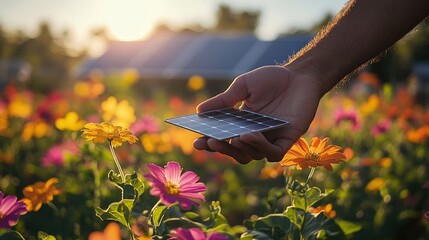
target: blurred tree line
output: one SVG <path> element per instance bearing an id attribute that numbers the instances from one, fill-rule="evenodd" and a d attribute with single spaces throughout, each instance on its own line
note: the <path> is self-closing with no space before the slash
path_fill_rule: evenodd
<path id="1" fill-rule="evenodd" d="M 69 33 L 65 30 L 60 36 L 54 35 L 48 23 L 40 23 L 38 34 L 34 37 L 30 37 L 19 31 L 13 34 L 4 32 L 0 24 L 0 88 L 5 76 L 4 70 L 8 65 L 21 61 L 27 62 L 31 67 L 30 79 L 26 82 L 26 86 L 34 90 L 41 92 L 49 91 L 57 88 L 73 77 L 73 73 L 77 66 L 88 56 L 87 51 L 83 50 L 77 53 L 68 51 L 66 41 Z M 406 78 L 410 74 L 414 61 L 429 61 L 429 23 L 427 19 L 397 44 L 395 46 L 393 51 L 387 51 L 379 62 L 371 65 L 368 69 L 377 74 L 382 81 L 395 81 Z M 220 5 L 217 11 L 217 21 L 211 28 L 206 29 L 197 24 L 184 27 L 177 32 L 202 32 L 255 34 L 261 14 L 261 11 L 245 11 L 235 10 L 227 5 Z M 328 14 L 308 29 L 293 29 L 285 32 L 279 36 L 299 34 L 308 34 L 313 35 L 329 22 L 332 18 L 332 14 Z M 107 41 L 111 40 L 106 27 L 99 27 L 93 29 L 92 36 Z M 160 24 L 154 32 L 161 31 L 173 31 L 167 24 Z"/>
<path id="2" fill-rule="evenodd" d="M 54 36 L 48 23 L 40 23 L 37 35 L 31 38 L 21 31 L 11 34 L 6 32 L 0 27 L 0 71 L 3 82 L 19 80 L 19 68 L 25 67 L 26 62 L 30 67 L 31 74 L 29 79 L 21 79 L 25 84 L 29 88 L 39 92 L 47 92 L 59 87 L 72 77 L 72 72 L 78 65 L 78 63 L 86 57 L 85 50 L 77 54 L 69 51 L 66 45 L 66 39 L 68 35 L 67 30 L 60 36 Z M 18 71 L 16 72 L 10 72 L 11 69 Z"/>

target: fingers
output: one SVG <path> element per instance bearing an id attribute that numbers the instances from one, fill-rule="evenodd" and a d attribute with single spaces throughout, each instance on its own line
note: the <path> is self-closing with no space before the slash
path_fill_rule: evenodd
<path id="1" fill-rule="evenodd" d="M 265 155 L 260 152 L 256 149 L 250 145 L 247 144 L 242 141 L 241 141 L 239 137 L 237 137 L 230 140 L 231 147 L 232 146 L 236 148 L 239 149 L 247 154 L 254 160 L 260 160 L 266 157 L 265 156 Z"/>
<path id="2" fill-rule="evenodd" d="M 238 162 L 242 164 L 246 164 L 253 160 L 251 157 L 239 149 L 238 149 L 234 147 L 228 143 L 223 141 L 219 141 L 215 139 L 210 138 L 207 142 L 208 147 L 212 150 L 232 157 L 233 158 Z"/>
<path id="3" fill-rule="evenodd" d="M 198 150 L 204 150 L 212 152 L 218 152 L 229 156 L 233 158 L 238 162 L 242 164 L 246 164 L 250 162 L 253 158 L 238 149 L 229 144 L 229 143 L 212 139 L 205 137 L 201 137 L 203 138 L 199 138 L 194 141 L 194 147 Z"/>
<path id="4" fill-rule="evenodd" d="M 204 150 L 213 152 L 213 150 L 211 150 L 207 144 L 208 137 L 202 137 L 200 138 L 199 138 L 195 140 L 194 139 L 193 145 L 195 149 L 200 150 Z"/>
<path id="5" fill-rule="evenodd" d="M 240 140 L 246 144 L 250 145 L 266 158 L 267 158 L 268 161 L 272 162 L 276 162 L 281 160 L 286 152 L 284 145 L 283 147 L 284 141 L 280 140 L 280 139 L 275 141 L 274 143 L 269 142 L 261 132 L 252 132 L 254 133 L 245 134 L 241 136 L 240 135 Z"/>
<path id="6" fill-rule="evenodd" d="M 246 82 L 245 84 L 246 79 L 245 74 L 236 78 L 226 91 L 222 93 L 203 102 L 197 106 L 197 112 L 202 112 L 210 110 L 235 106 L 238 103 L 246 99 L 248 95 L 246 87 Z"/>

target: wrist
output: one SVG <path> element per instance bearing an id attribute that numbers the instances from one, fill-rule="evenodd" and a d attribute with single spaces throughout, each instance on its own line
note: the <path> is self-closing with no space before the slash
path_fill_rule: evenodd
<path id="1" fill-rule="evenodd" d="M 331 60 L 325 60 L 317 56 L 307 52 L 305 55 L 295 58 L 283 66 L 290 70 L 292 73 L 305 76 L 310 79 L 313 79 L 314 84 L 318 84 L 321 90 L 323 95 L 330 91 L 334 87 L 345 77 L 338 68 L 339 64 L 337 64 Z"/>

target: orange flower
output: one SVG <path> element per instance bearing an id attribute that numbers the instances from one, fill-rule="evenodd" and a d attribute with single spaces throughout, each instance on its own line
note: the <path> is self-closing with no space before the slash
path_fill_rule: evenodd
<path id="1" fill-rule="evenodd" d="M 121 234 L 121 230 L 120 225 L 114 222 L 110 222 L 105 228 L 103 232 L 99 231 L 97 231 L 93 232 L 89 235 L 88 240 L 122 240 Z"/>
<path id="2" fill-rule="evenodd" d="M 263 179 L 274 179 L 282 175 L 284 171 L 280 164 L 277 163 L 275 164 L 266 165 L 261 171 L 260 177 Z"/>
<path id="3" fill-rule="evenodd" d="M 53 200 L 53 195 L 58 195 L 61 191 L 53 185 L 58 182 L 58 178 L 52 178 L 45 182 L 36 182 L 35 184 L 27 186 L 23 189 L 23 193 L 25 197 L 21 200 L 27 205 L 27 211 L 38 211 L 41 207 L 43 203 L 47 203 Z"/>
<path id="4" fill-rule="evenodd" d="M 310 208 L 309 211 L 313 214 L 317 214 L 321 212 L 323 212 L 324 215 L 329 218 L 335 218 L 336 216 L 336 212 L 337 211 L 333 210 L 333 205 L 330 203 L 325 205 L 319 206 L 316 208 Z"/>
<path id="5" fill-rule="evenodd" d="M 414 143 L 422 143 L 426 140 L 429 135 L 429 126 L 426 126 L 426 125 L 414 130 L 408 130 L 406 134 L 407 140 Z"/>
<path id="6" fill-rule="evenodd" d="M 333 169 L 331 164 L 337 164 L 346 161 L 347 159 L 346 155 L 341 151 L 341 147 L 334 145 L 327 145 L 329 138 L 321 139 L 317 137 L 313 137 L 310 146 L 304 138 L 300 138 L 292 147 L 286 154 L 283 158 L 280 163 L 283 166 L 287 167 L 296 165 L 298 169 L 304 169 L 309 167 L 313 167 L 322 166 L 331 172 Z"/>

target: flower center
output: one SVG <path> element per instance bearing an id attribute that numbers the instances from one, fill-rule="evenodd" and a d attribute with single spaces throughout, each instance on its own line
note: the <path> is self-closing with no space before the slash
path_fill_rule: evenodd
<path id="1" fill-rule="evenodd" d="M 4 215 L 1 211 L 0 214 L 0 219 L 3 219 L 5 217 L 5 213 Z"/>
<path id="2" fill-rule="evenodd" d="M 320 159 L 320 155 L 317 153 L 310 151 L 306 154 L 305 158 L 308 160 L 315 161 L 319 161 Z"/>
<path id="3" fill-rule="evenodd" d="M 177 195 L 181 192 L 180 191 L 179 185 L 172 183 L 169 181 L 168 180 L 165 184 L 165 188 L 166 192 L 170 195 Z"/>

